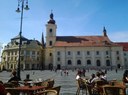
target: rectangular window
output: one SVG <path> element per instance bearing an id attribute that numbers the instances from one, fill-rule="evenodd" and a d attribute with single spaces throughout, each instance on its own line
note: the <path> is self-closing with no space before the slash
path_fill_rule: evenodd
<path id="1" fill-rule="evenodd" d="M 116 51 L 117 56 L 119 53 L 119 51 Z"/>
<path id="2" fill-rule="evenodd" d="M 107 56 L 109 54 L 107 50 L 106 53 Z"/>
<path id="3" fill-rule="evenodd" d="M 59 52 L 58 50 L 57 55 L 60 55 L 60 51 Z"/>
<path id="4" fill-rule="evenodd" d="M 77 51 L 77 55 L 80 55 L 80 51 Z"/>
<path id="5" fill-rule="evenodd" d="M 49 56 L 52 56 L 52 53 L 50 53 Z"/>
<path id="6" fill-rule="evenodd" d="M 87 51 L 87 55 L 90 55 L 90 51 Z"/>
<path id="7" fill-rule="evenodd" d="M 60 57 L 58 57 L 57 60 L 60 61 Z"/>
<path id="8" fill-rule="evenodd" d="M 126 56 L 126 53 L 124 53 L 124 56 Z"/>
<path id="9" fill-rule="evenodd" d="M 49 45 L 52 46 L 52 41 L 51 42 L 50 40 Z"/>
<path id="10" fill-rule="evenodd" d="M 99 51 L 96 51 L 96 55 L 99 55 Z"/>
<path id="11" fill-rule="evenodd" d="M 71 53 L 72 52 L 68 51 L 68 55 L 71 55 Z"/>

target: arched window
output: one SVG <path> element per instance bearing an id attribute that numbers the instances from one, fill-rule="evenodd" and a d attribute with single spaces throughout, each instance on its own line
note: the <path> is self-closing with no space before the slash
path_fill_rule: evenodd
<path id="1" fill-rule="evenodd" d="M 81 65 L 81 60 L 77 60 L 77 65 Z"/>
<path id="2" fill-rule="evenodd" d="M 110 66 L 110 60 L 106 60 L 106 66 Z"/>
<path id="3" fill-rule="evenodd" d="M 91 60 L 87 60 L 87 65 L 91 65 Z"/>
<path id="4" fill-rule="evenodd" d="M 52 29 L 49 29 L 50 34 L 52 31 Z"/>
<path id="5" fill-rule="evenodd" d="M 100 60 L 97 60 L 96 62 L 97 66 L 101 66 L 101 64 Z"/>
<path id="6" fill-rule="evenodd" d="M 72 61 L 70 60 L 68 60 L 68 65 L 72 65 Z"/>

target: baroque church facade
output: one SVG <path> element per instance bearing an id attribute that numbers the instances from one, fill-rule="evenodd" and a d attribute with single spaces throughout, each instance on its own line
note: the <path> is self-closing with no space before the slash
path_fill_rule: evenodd
<path id="1" fill-rule="evenodd" d="M 102 35 L 96 36 L 58 36 L 57 33 L 57 26 L 53 13 L 50 13 L 50 18 L 46 25 L 46 34 L 45 39 L 46 37 L 46 41 L 44 44 L 44 37 L 42 34 L 42 42 L 40 42 L 36 40 L 30 40 L 22 36 L 21 35 L 22 40 L 21 53 L 21 57 L 20 68 L 29 70 L 34 69 L 66 69 L 85 68 L 93 68 L 91 69 L 100 68 L 116 68 L 127 67 L 128 61 L 128 43 L 116 43 L 111 41 L 108 36 L 105 28 L 104 26 Z M 11 40 L 4 49 L 2 55 L 1 69 L 15 69 L 17 68 L 18 60 L 18 45 L 15 43 L 19 41 L 19 35 L 15 37 L 11 39 Z"/>
<path id="2" fill-rule="evenodd" d="M 65 68 L 69 69 L 74 68 L 119 68 L 124 66 L 124 59 L 123 48 L 122 46 L 111 41 L 108 36 L 105 27 L 104 27 L 103 31 L 103 35 L 95 36 L 57 36 L 57 25 L 53 17 L 54 17 L 52 13 L 50 15 L 50 20 L 47 22 L 46 27 L 46 38 L 45 57 L 45 67 L 48 68 L 56 68 L 58 69 Z"/>

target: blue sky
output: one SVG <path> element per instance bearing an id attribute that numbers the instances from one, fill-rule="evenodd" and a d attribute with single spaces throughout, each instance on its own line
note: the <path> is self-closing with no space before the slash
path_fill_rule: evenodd
<path id="1" fill-rule="evenodd" d="M 116 42 L 128 42 L 128 0 L 28 0 L 29 5 L 30 9 L 29 11 L 24 10 L 23 27 L 22 35 L 27 38 L 32 39 L 36 38 L 35 39 L 40 41 L 41 39 L 42 32 L 43 32 L 45 36 L 46 28 L 45 26 L 48 20 L 49 20 L 49 16 L 51 12 L 52 9 L 53 11 L 55 21 L 56 19 L 57 29 L 57 35 L 60 36 L 86 36 L 103 35 L 102 31 L 104 26 L 106 27 L 107 33 L 111 41 Z M 7 43 L 11 41 L 9 40 L 17 35 L 18 35 L 20 26 L 20 13 L 16 13 L 15 11 L 17 8 L 17 1 L 19 0 L 2 0 L 0 6 L 0 43 Z"/>

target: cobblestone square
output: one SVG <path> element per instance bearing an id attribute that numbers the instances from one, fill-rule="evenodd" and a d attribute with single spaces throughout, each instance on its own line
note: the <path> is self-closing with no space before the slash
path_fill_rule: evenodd
<path id="1" fill-rule="evenodd" d="M 57 72 L 53 71 L 45 70 L 41 71 L 37 70 L 39 71 L 35 70 L 31 70 L 29 71 L 21 71 L 21 79 L 23 80 L 25 79 L 27 74 L 29 74 L 31 79 L 36 80 L 38 80 L 40 78 L 43 80 L 45 80 L 49 78 L 53 78 L 55 81 L 55 85 L 53 86 L 61 86 L 61 88 L 60 95 L 75 95 L 77 88 L 77 86 L 76 79 L 75 79 L 77 71 L 75 71 L 69 70 L 69 72 L 68 76 L 63 74 L 62 76 L 61 73 L 59 70 Z M 119 70 L 118 69 L 117 74 L 115 70 L 108 70 L 106 76 L 107 76 L 107 80 L 117 79 L 118 80 L 122 80 L 122 78 L 124 70 Z M 8 72 L 4 71 L 0 73 L 0 80 L 4 81 L 2 82 L 8 82 L 6 81 L 10 78 L 11 72 Z M 89 77 L 92 73 L 96 73 L 98 71 L 94 70 L 90 70 L 88 71 L 90 72 L 86 71 L 86 76 Z"/>

